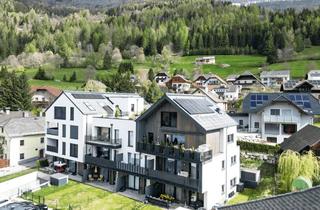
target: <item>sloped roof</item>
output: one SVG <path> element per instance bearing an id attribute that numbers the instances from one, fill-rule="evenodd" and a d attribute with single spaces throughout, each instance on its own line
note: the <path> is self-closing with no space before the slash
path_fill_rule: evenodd
<path id="1" fill-rule="evenodd" d="M 312 77 L 319 77 L 320 75 L 320 70 L 312 70 L 308 72 L 308 75 Z"/>
<path id="2" fill-rule="evenodd" d="M 297 80 L 288 80 L 287 82 L 283 83 L 282 88 L 284 91 L 295 90 L 293 89 L 297 88 L 302 85 L 307 83 L 308 84 L 310 85 L 312 90 L 319 90 L 320 88 L 320 80 L 301 80 L 303 81 Z"/>
<path id="3" fill-rule="evenodd" d="M 311 146 L 319 142 L 320 140 L 320 128 L 312 125 L 306 125 L 306 126 L 297 132 L 292 135 L 281 144 L 280 146 L 282 150 L 291 150 L 295 151 L 300 152 L 304 149 L 309 146 Z"/>
<path id="4" fill-rule="evenodd" d="M 277 77 L 290 76 L 290 70 L 281 70 L 279 71 L 265 71 L 261 72 L 260 77 Z"/>
<path id="5" fill-rule="evenodd" d="M 320 105 L 318 101 L 312 94 L 308 93 L 250 93 L 244 98 L 242 108 L 244 113 L 254 113 L 258 112 L 262 110 L 266 107 L 274 103 L 279 102 L 286 102 L 290 104 L 291 104 L 297 108 L 302 112 L 313 115 L 318 114 L 320 114 Z"/>
<path id="6" fill-rule="evenodd" d="M 44 134 L 45 132 L 45 118 L 43 117 L 22 117 L 18 118 L 12 118 L 7 120 L 2 123 L 3 124 L 4 132 L 10 137 L 14 137 L 31 135 L 40 134 Z"/>
<path id="7" fill-rule="evenodd" d="M 239 204 L 221 207 L 218 207 L 217 210 L 316 210 L 320 208 L 318 201 L 320 198 L 320 185 L 303 191 L 288 193 L 267 198 L 243 203 Z"/>
<path id="8" fill-rule="evenodd" d="M 212 91 L 205 91 L 205 90 L 201 88 L 198 88 L 191 94 L 195 95 L 200 94 L 205 95 L 215 102 L 216 103 L 226 103 L 226 101 L 222 99 L 220 99 L 218 94 L 216 92 Z"/>
<path id="9" fill-rule="evenodd" d="M 38 91 L 42 90 L 46 91 L 52 95 L 56 97 L 60 95 L 62 91 L 59 89 L 54 87 L 48 86 L 31 86 L 31 91 L 32 93 Z"/>
<path id="10" fill-rule="evenodd" d="M 232 118 L 223 111 L 209 98 L 205 95 L 176 94 L 172 94 L 167 93 L 136 120 L 139 121 L 149 116 L 159 107 L 166 101 L 174 106 L 183 114 L 191 119 L 205 132 L 231 126 L 236 126 L 237 124 Z"/>

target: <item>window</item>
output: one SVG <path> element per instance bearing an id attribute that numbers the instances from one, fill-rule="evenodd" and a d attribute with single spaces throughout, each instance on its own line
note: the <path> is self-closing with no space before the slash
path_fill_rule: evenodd
<path id="1" fill-rule="evenodd" d="M 234 142 L 234 134 L 229 134 L 231 135 L 227 135 L 227 142 L 230 143 Z"/>
<path id="2" fill-rule="evenodd" d="M 66 155 L 66 143 L 64 142 L 62 142 L 62 155 Z"/>
<path id="3" fill-rule="evenodd" d="M 135 110 L 134 104 L 131 104 L 131 112 L 134 112 Z"/>
<path id="4" fill-rule="evenodd" d="M 115 129 L 114 132 L 114 139 L 117 140 L 119 139 L 119 129 Z"/>
<path id="5" fill-rule="evenodd" d="M 225 192 L 225 186 L 223 185 L 221 185 L 221 193 L 224 194 Z"/>
<path id="6" fill-rule="evenodd" d="M 40 139 L 40 143 L 44 143 L 44 137 L 41 137 Z"/>
<path id="7" fill-rule="evenodd" d="M 128 146 L 131 147 L 133 146 L 133 131 L 128 131 Z"/>
<path id="8" fill-rule="evenodd" d="M 20 160 L 23 160 L 24 158 L 24 153 L 20 153 Z"/>
<path id="9" fill-rule="evenodd" d="M 24 146 L 24 140 L 20 140 L 20 146 Z"/>
<path id="10" fill-rule="evenodd" d="M 56 119 L 65 120 L 66 118 L 66 107 L 54 107 L 54 119 Z"/>
<path id="11" fill-rule="evenodd" d="M 73 139 L 78 139 L 78 126 L 75 126 L 71 125 L 70 128 L 70 138 Z"/>
<path id="12" fill-rule="evenodd" d="M 73 121 L 74 119 L 74 107 L 70 107 L 70 120 Z"/>
<path id="13" fill-rule="evenodd" d="M 128 154 L 128 164 L 133 164 L 134 162 L 132 156 L 132 155 L 129 151 Z"/>
<path id="14" fill-rule="evenodd" d="M 270 111 L 270 115 L 276 116 L 280 116 L 280 109 L 271 109 Z"/>
<path id="15" fill-rule="evenodd" d="M 237 164 L 236 163 L 236 155 L 235 155 L 231 157 L 231 165 Z"/>
<path id="16" fill-rule="evenodd" d="M 66 125 L 63 124 L 62 127 L 62 137 L 66 137 Z"/>
<path id="17" fill-rule="evenodd" d="M 239 120 L 239 125 L 242 126 L 243 126 L 243 120 Z"/>
<path id="18" fill-rule="evenodd" d="M 236 178 L 234 178 L 230 180 L 230 186 L 231 188 L 235 187 L 236 183 Z"/>
<path id="19" fill-rule="evenodd" d="M 177 113 L 175 112 L 161 112 L 161 126 L 170 127 L 177 127 Z"/>
<path id="20" fill-rule="evenodd" d="M 76 144 L 70 144 L 70 156 L 73 157 L 77 158 L 78 156 L 78 145 Z"/>
<path id="21" fill-rule="evenodd" d="M 259 122 L 255 122 L 254 124 L 254 128 L 257 128 L 258 130 L 259 126 Z"/>
<path id="22" fill-rule="evenodd" d="M 222 160 L 222 170 L 226 169 L 225 168 L 225 162 L 226 161 Z"/>

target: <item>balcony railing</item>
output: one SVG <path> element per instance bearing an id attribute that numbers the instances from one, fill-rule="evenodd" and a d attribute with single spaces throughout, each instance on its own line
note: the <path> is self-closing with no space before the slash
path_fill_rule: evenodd
<path id="1" fill-rule="evenodd" d="M 289 115 L 284 115 L 286 116 L 281 115 L 277 116 L 278 115 L 263 115 L 264 122 L 280 122 L 278 123 L 285 122 L 298 122 L 299 120 L 299 118 L 295 116 Z"/>
<path id="2" fill-rule="evenodd" d="M 58 130 L 59 132 L 58 128 L 47 128 L 47 134 L 53 135 L 57 136 L 58 134 Z"/>
<path id="3" fill-rule="evenodd" d="M 165 146 L 161 145 L 151 144 L 144 142 L 137 142 L 137 151 L 140 152 L 153 155 L 162 156 L 166 158 L 170 158 L 182 160 L 186 161 L 199 163 L 202 162 L 213 159 L 212 158 L 212 150 L 207 151 L 205 152 L 201 152 L 183 149 L 178 148 L 171 146 Z"/>
<path id="4" fill-rule="evenodd" d="M 93 145 L 104 146 L 112 148 L 121 148 L 122 140 L 123 139 L 111 139 L 106 137 L 100 136 L 92 136 L 88 135 L 90 136 L 86 136 L 86 143 L 89 144 Z"/>
<path id="5" fill-rule="evenodd" d="M 138 166 L 130 164 L 119 162 L 109 160 L 99 157 L 94 157 L 90 155 L 85 155 L 85 163 L 88 164 L 95 165 L 100 167 L 107 168 L 118 171 L 138 176 L 146 177 L 144 178 L 155 180 L 163 183 L 177 185 L 177 186 L 187 188 L 193 191 L 200 192 L 201 192 L 201 182 L 198 180 L 187 177 L 181 176 L 163 171 L 161 171 L 145 168 Z"/>
<path id="6" fill-rule="evenodd" d="M 54 146 L 47 145 L 47 151 L 52 152 L 58 153 L 58 147 Z"/>

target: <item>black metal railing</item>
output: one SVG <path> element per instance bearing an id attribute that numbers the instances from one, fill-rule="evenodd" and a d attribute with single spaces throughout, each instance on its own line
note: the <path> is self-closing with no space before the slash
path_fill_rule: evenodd
<path id="1" fill-rule="evenodd" d="M 190 189 L 194 191 L 201 192 L 201 185 L 200 181 L 189 177 L 180 176 L 176 174 L 169 173 L 165 171 L 163 171 L 155 170 L 138 166 L 131 164 L 109 160 L 99 157 L 94 157 L 90 155 L 85 155 L 85 162 L 86 164 L 95 165 L 101 167 L 123 172 L 128 173 L 134 175 L 146 177 L 146 178 L 156 180 L 163 183 L 176 185 L 182 187 Z"/>
<path id="2" fill-rule="evenodd" d="M 58 147 L 57 146 L 53 146 L 47 145 L 47 151 L 58 153 Z"/>
<path id="3" fill-rule="evenodd" d="M 111 139 L 107 137 L 100 136 L 96 136 L 88 135 L 86 137 L 86 143 L 89 144 L 97 144 L 107 146 L 113 147 L 117 147 L 117 148 L 121 147 L 122 141 L 122 139 Z"/>
<path id="4" fill-rule="evenodd" d="M 59 132 L 58 128 L 47 128 L 47 134 L 53 135 L 57 136 L 58 134 L 58 130 Z"/>
<path id="5" fill-rule="evenodd" d="M 140 152 L 144 153 L 149 154 L 166 157 L 166 158 L 170 158 L 182 160 L 191 162 L 195 162 L 197 163 L 206 161 L 212 159 L 212 150 L 211 150 L 204 152 L 200 152 L 195 150 L 191 150 L 180 148 L 175 147 L 173 146 L 169 146 L 152 144 L 144 142 L 137 142 L 137 151 Z"/>

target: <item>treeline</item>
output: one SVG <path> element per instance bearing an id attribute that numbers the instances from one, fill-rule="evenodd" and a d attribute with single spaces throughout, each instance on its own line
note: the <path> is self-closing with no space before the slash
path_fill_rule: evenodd
<path id="1" fill-rule="evenodd" d="M 26 13 L 18 13 L 12 5 L 10 0 L 2 0 L 0 4 L 0 41 L 1 45 L 0 52 L 0 58 L 4 59 L 11 55 L 17 55 L 23 52 L 27 53 L 51 51 L 61 56 L 64 61 L 62 65 L 67 66 L 83 59 L 86 65 L 94 65 L 98 68 L 103 67 L 105 58 L 111 56 L 112 50 L 119 49 L 123 58 L 132 58 L 131 48 L 142 49 L 145 55 L 150 56 L 161 53 L 165 46 L 170 46 L 173 52 L 186 55 L 195 54 L 254 54 L 269 55 L 269 62 L 274 62 L 278 59 L 279 49 L 282 56 L 288 52 L 302 50 L 306 47 L 313 45 L 320 45 L 320 9 L 314 10 L 304 10 L 300 12 L 290 9 L 283 11 L 268 11 L 255 6 L 239 7 L 213 0 L 169 0 L 150 2 L 142 4 L 133 4 L 108 10 L 107 12 L 94 15 L 87 11 L 83 11 L 63 17 L 46 14 L 32 10 Z"/>

